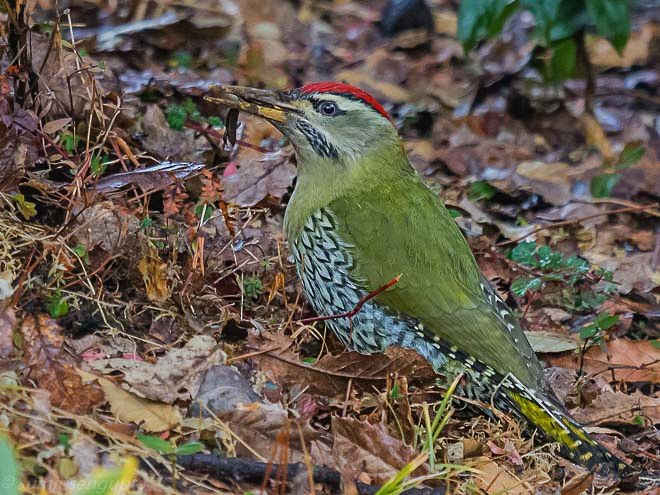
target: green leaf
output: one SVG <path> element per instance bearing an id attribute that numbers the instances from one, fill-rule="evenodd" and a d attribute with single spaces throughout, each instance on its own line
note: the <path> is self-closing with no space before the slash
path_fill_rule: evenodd
<path id="1" fill-rule="evenodd" d="M 640 159 L 644 156 L 646 149 L 643 144 L 635 143 L 628 143 L 624 148 L 620 154 L 617 161 L 616 169 L 620 170 L 628 168 L 638 163 Z"/>
<path id="2" fill-rule="evenodd" d="M 546 270 L 555 270 L 560 268 L 564 266 L 564 262 L 563 255 L 559 252 L 553 251 L 549 246 L 545 245 L 538 248 L 537 252 L 538 262 L 538 266 Z"/>
<path id="3" fill-rule="evenodd" d="M 88 264 L 90 263 L 89 256 L 87 252 L 86 246 L 82 244 L 78 244 L 72 248 L 73 252 L 84 262 L 82 263 Z"/>
<path id="4" fill-rule="evenodd" d="M 36 216 L 37 212 L 35 203 L 26 200 L 25 196 L 21 193 L 16 193 L 18 194 L 14 194 L 13 198 L 19 211 L 24 218 L 29 219 Z"/>
<path id="5" fill-rule="evenodd" d="M 143 218 L 142 218 L 140 222 L 139 227 L 141 229 L 145 229 L 151 227 L 153 224 L 153 220 L 151 217 L 147 216 Z"/>
<path id="6" fill-rule="evenodd" d="M 224 122 L 220 117 L 214 116 L 210 116 L 208 119 L 208 123 L 213 127 L 219 128 L 223 128 L 224 126 Z"/>
<path id="7" fill-rule="evenodd" d="M 551 40 L 550 33 L 552 27 L 557 17 L 561 0 L 522 0 L 522 8 L 529 11 L 533 14 L 535 21 L 535 37 L 544 44 L 548 44 Z"/>
<path id="8" fill-rule="evenodd" d="M 70 436 L 67 434 L 63 433 L 59 433 L 58 436 L 58 440 L 60 444 L 61 445 L 66 449 L 70 449 L 71 447 L 70 440 Z"/>
<path id="9" fill-rule="evenodd" d="M 175 450 L 171 443 L 168 441 L 155 436 L 141 434 L 137 434 L 137 438 L 143 445 L 156 451 L 162 454 L 172 454 Z"/>
<path id="10" fill-rule="evenodd" d="M 580 329 L 579 334 L 580 339 L 585 340 L 589 338 L 592 338 L 598 334 L 599 330 L 598 326 L 592 323 Z"/>
<path id="11" fill-rule="evenodd" d="M 599 329 L 604 330 L 608 329 L 615 325 L 619 321 L 619 317 L 616 315 L 610 315 L 606 313 L 601 313 L 603 314 L 598 315 L 594 323 Z"/>
<path id="12" fill-rule="evenodd" d="M 453 219 L 458 218 L 463 216 L 463 214 L 460 210 L 453 208 L 447 208 L 447 210 L 450 215 Z"/>
<path id="13" fill-rule="evenodd" d="M 532 241 L 527 242 L 522 242 L 512 249 L 509 255 L 510 259 L 516 262 L 532 265 L 536 265 L 536 260 L 535 256 L 536 252 L 536 242 Z"/>
<path id="14" fill-rule="evenodd" d="M 479 41 L 485 38 L 497 35 L 502 29 L 507 19 L 518 9 L 519 5 L 518 0 L 462 0 L 459 5 L 457 35 L 466 52 L 472 48 Z"/>
<path id="15" fill-rule="evenodd" d="M 193 58 L 191 53 L 186 51 L 178 51 L 174 53 L 173 58 L 169 61 L 168 65 L 173 68 L 189 68 L 192 66 Z"/>
<path id="16" fill-rule="evenodd" d="M 246 297 L 253 300 L 257 298 L 263 289 L 263 285 L 261 280 L 256 276 L 252 276 L 244 279 L 242 286 L 243 292 Z"/>
<path id="17" fill-rule="evenodd" d="M 576 64 L 577 45 L 571 37 L 556 44 L 553 48 L 552 56 L 547 66 L 546 75 L 548 80 L 556 82 L 564 80 L 573 76 L 575 72 Z"/>
<path id="18" fill-rule="evenodd" d="M 213 207 L 208 203 L 204 202 L 200 202 L 195 206 L 194 211 L 195 215 L 201 219 L 202 224 L 206 223 L 211 217 L 213 213 Z"/>
<path id="19" fill-rule="evenodd" d="M 497 189 L 490 184 L 486 181 L 476 181 L 470 185 L 470 189 L 468 193 L 468 198 L 472 201 L 477 201 L 483 199 L 490 199 L 497 193 Z"/>
<path id="20" fill-rule="evenodd" d="M 19 491 L 21 476 L 21 471 L 15 455 L 13 446 L 6 436 L 0 434 L 0 477 L 3 495 L 19 495 Z"/>
<path id="21" fill-rule="evenodd" d="M 107 169 L 107 157 L 94 156 L 90 164 L 90 169 L 93 175 L 94 176 L 98 176 L 104 174 Z"/>
<path id="22" fill-rule="evenodd" d="M 175 449 L 174 453 L 178 455 L 191 455 L 202 451 L 206 448 L 203 443 L 196 441 L 192 441 L 186 443 L 179 446 Z"/>
<path id="23" fill-rule="evenodd" d="M 630 35 L 630 13 L 628 4 L 628 0 L 586 0 L 586 8 L 591 18 L 595 23 L 597 32 L 602 36 L 607 37 L 619 54 L 622 54 Z"/>
<path id="24" fill-rule="evenodd" d="M 67 301 L 63 299 L 60 291 L 59 290 L 50 296 L 46 305 L 46 309 L 53 318 L 59 318 L 67 315 L 69 311 L 69 306 Z"/>
<path id="25" fill-rule="evenodd" d="M 553 23 L 548 32 L 548 42 L 556 42 L 571 37 L 576 33 L 587 26 L 590 22 L 588 13 L 583 0 L 562 0 L 557 8 Z"/>
<path id="26" fill-rule="evenodd" d="M 632 420 L 631 422 L 636 425 L 641 426 L 645 426 L 645 421 L 643 417 L 639 415 L 635 415 Z"/>
<path id="27" fill-rule="evenodd" d="M 617 173 L 606 173 L 599 175 L 592 178 L 590 186 L 592 196 L 596 198 L 609 197 L 611 196 L 612 191 L 621 178 L 621 174 Z"/>
<path id="28" fill-rule="evenodd" d="M 186 109 L 180 105 L 173 104 L 168 106 L 165 111 L 166 117 L 169 127 L 175 130 L 181 130 L 183 129 L 188 116 Z"/>
<path id="29" fill-rule="evenodd" d="M 528 291 L 535 291 L 539 290 L 542 286 L 542 280 L 537 277 L 523 277 L 515 279 L 512 283 L 511 288 L 512 292 L 522 298 Z"/>
<path id="30" fill-rule="evenodd" d="M 72 133 L 62 132 L 60 135 L 60 141 L 64 149 L 68 153 L 72 153 L 76 149 L 79 138 L 75 137 Z"/>

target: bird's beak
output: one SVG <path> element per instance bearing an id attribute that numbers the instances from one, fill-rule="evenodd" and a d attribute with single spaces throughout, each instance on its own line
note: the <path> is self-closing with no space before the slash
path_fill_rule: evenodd
<path id="1" fill-rule="evenodd" d="M 214 96 L 206 96 L 204 100 L 214 103 L 220 104 L 236 110 L 241 111 L 262 117 L 274 123 L 283 123 L 287 121 L 287 115 L 294 113 L 300 113 L 299 109 L 290 104 L 291 99 L 286 92 L 259 89 L 237 86 L 222 86 L 213 86 Z"/>

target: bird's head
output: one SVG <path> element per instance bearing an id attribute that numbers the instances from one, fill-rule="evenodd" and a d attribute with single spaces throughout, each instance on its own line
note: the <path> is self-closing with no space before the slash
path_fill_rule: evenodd
<path id="1" fill-rule="evenodd" d="M 219 97 L 207 98 L 212 101 L 242 111 L 260 116 L 268 120 L 290 140 L 297 153 L 300 173 L 305 173 L 310 167 L 348 167 L 355 166 L 378 147 L 399 146 L 400 141 L 396 130 L 387 112 L 371 95 L 356 87 L 346 84 L 331 82 L 311 83 L 289 91 L 272 91 L 232 86 L 219 87 Z"/>
<path id="2" fill-rule="evenodd" d="M 391 187 L 403 178 L 415 175 L 408 161 L 396 129 L 384 108 L 369 94 L 351 85 L 329 82 L 321 82 L 306 85 L 290 91 L 272 91 L 232 86 L 219 87 L 219 97 L 207 97 L 207 100 L 267 119 L 289 139 L 297 153 L 298 179 L 284 219 L 289 237 L 300 231 L 309 214 L 342 196 L 351 195 L 359 197 L 374 188 Z"/>

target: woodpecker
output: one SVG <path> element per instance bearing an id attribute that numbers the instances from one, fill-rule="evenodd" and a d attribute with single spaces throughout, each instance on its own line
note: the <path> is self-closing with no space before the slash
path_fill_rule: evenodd
<path id="1" fill-rule="evenodd" d="M 379 353 L 392 345 L 418 351 L 447 381 L 462 373 L 461 394 L 524 420 L 561 446 L 561 453 L 568 459 L 606 476 L 618 476 L 630 468 L 592 438 L 567 412 L 544 378 L 542 367 L 514 314 L 482 275 L 467 242 L 446 208 L 409 163 L 402 141 L 388 113 L 369 93 L 350 85 L 332 82 L 317 82 L 288 91 L 272 91 L 233 86 L 220 86 L 217 97 L 206 97 L 210 101 L 266 118 L 289 139 L 297 155 L 297 181 L 285 214 L 284 227 L 305 296 L 313 309 L 321 316 L 343 315 L 368 298 L 356 315 L 325 320 L 345 346 L 363 354 Z M 398 277 L 397 283 L 368 299 Z"/>

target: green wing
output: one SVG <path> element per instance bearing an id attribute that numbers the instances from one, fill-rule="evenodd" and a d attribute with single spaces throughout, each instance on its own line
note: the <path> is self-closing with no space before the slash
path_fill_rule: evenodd
<path id="1" fill-rule="evenodd" d="M 454 221 L 435 194 L 416 176 L 412 175 L 361 194 L 335 200 L 328 206 L 337 218 L 340 238 L 352 247 L 355 266 L 353 275 L 366 283 L 368 290 L 376 290 L 398 275 L 403 274 L 398 283 L 377 297 L 377 301 L 395 312 L 411 316 L 421 321 L 426 331 L 434 334 L 504 375 L 513 374 L 523 383 L 533 388 L 542 387 L 543 381 L 541 367 L 517 321 L 495 294 L 481 274 L 468 245 Z"/>

